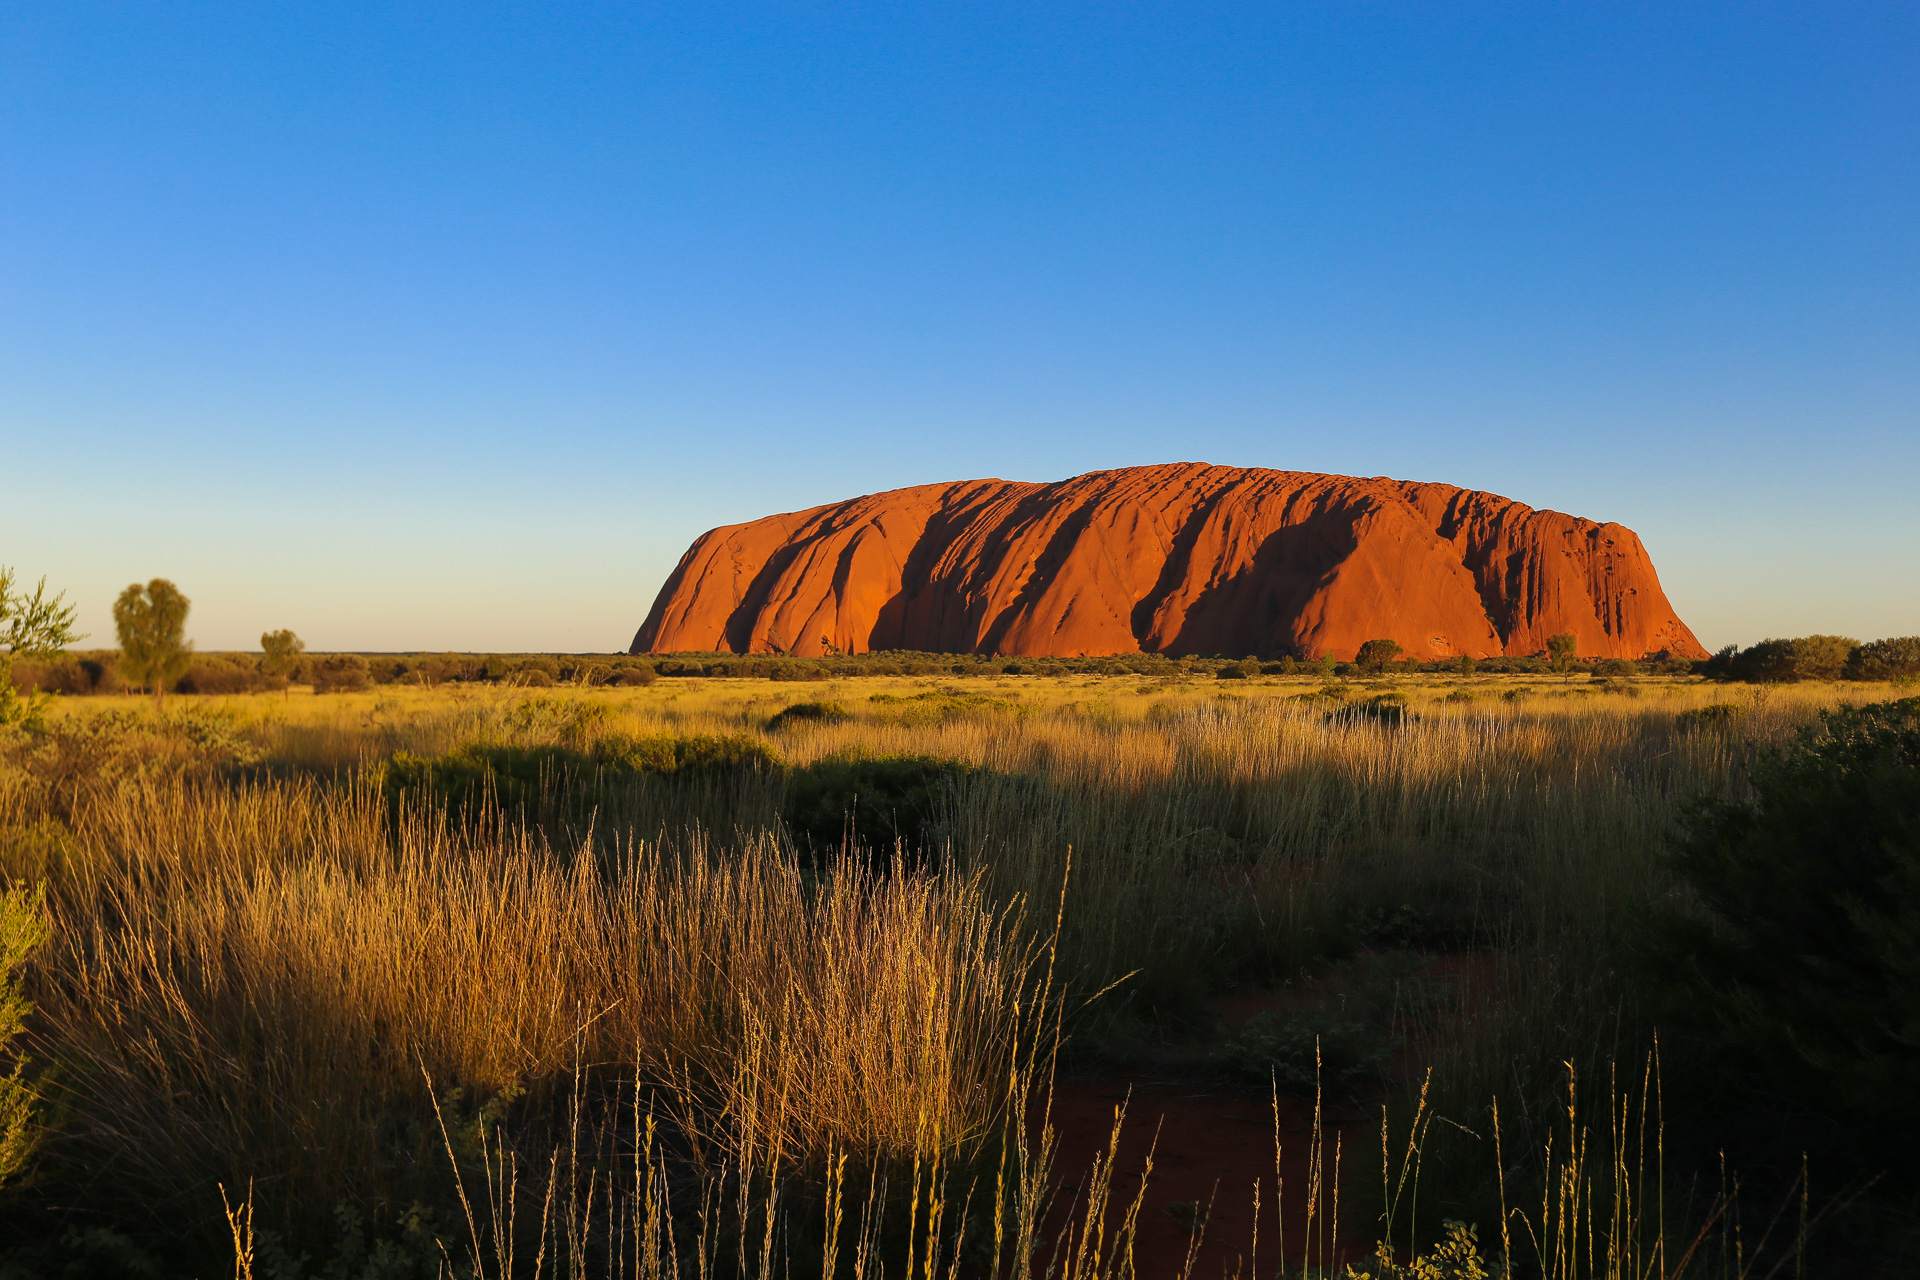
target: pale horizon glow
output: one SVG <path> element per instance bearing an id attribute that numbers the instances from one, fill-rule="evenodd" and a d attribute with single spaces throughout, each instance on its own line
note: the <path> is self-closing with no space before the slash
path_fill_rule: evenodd
<path id="1" fill-rule="evenodd" d="M 623 651 L 681 552 L 706 529 L 906 485 L 988 477 L 1046 481 L 1121 466 L 1185 460 L 1443 482 L 1635 529 L 1677 611 L 1707 647 L 1819 632 L 1871 639 L 1920 632 L 1920 14 L 1906 5 L 1340 6 L 729 6 L 361 6 L 312 12 L 205 3 L 142 11 L 85 3 L 14 6 L 0 32 L 0 431 L 10 480 L 0 510 L 0 562 L 74 600 L 88 647 L 112 647 L 111 602 L 129 582 L 169 577 L 195 602 L 188 630 L 201 649 L 257 649 L 261 631 L 290 626 L 316 651 Z"/>

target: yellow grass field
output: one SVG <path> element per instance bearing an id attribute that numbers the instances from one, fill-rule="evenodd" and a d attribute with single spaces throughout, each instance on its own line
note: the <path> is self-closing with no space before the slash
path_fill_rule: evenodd
<path id="1" fill-rule="evenodd" d="M 336 1249 L 346 1228 L 477 1274 L 530 1274 L 564 1251 L 569 1274 L 772 1273 L 775 1234 L 797 1264 L 930 1276 L 1044 1271 L 1052 1140 L 1038 1127 L 1050 1081 L 1168 1043 L 1198 1062 L 1229 1051 L 1214 1005 L 1228 994 L 1362 992 L 1357 974 L 1391 971 L 1365 1030 L 1399 1047 L 1342 1105 L 1373 1107 L 1392 1130 L 1425 1133 L 1436 1113 L 1470 1130 L 1502 1098 L 1510 1143 L 1546 1144 L 1569 1062 L 1588 1079 L 1649 1050 L 1647 1000 L 1625 961 L 1646 921 L 1686 907 L 1663 863 L 1669 832 L 1695 796 L 1739 797 L 1749 759 L 1831 708 L 1900 692 L 1861 684 L 1726 687 L 1690 679 L 1397 676 L 1368 681 L 875 676 L 818 683 L 671 677 L 640 688 L 407 687 L 214 697 L 54 699 L 44 732 L 9 737 L 0 778 L 0 867 L 14 886 L 39 885 L 50 935 L 28 969 L 26 1058 L 43 1066 L 33 1166 L 86 1216 L 188 1259 L 222 1247 Z M 899 760 L 922 772 L 883 799 L 889 821 L 912 808 L 917 846 L 861 851 L 857 828 L 829 849 L 803 840 L 793 807 L 807 789 L 899 787 Z M 620 765 L 649 743 L 748 738 L 771 750 L 715 772 Z M 1486 1144 L 1449 1155 L 1436 1137 L 1427 1176 L 1479 1204 Z M 1647 1259 L 1666 1244 L 1650 1208 L 1614 1208 L 1614 1248 Z M 1468 992 L 1409 977 L 1440 955 L 1478 956 L 1488 980 Z M 1131 1277 L 1119 1247 L 1071 1254 L 1057 1275 Z M 1361 1234 L 1392 1198 L 1356 1187 L 1347 1212 Z M 1099 1235 L 1107 1209 L 1080 1203 L 1080 1231 Z M 1618 1192 L 1629 1173 L 1617 1162 L 1589 1175 Z"/>

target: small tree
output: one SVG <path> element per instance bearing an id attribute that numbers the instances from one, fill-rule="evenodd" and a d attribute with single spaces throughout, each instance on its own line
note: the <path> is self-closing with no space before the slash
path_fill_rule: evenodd
<path id="1" fill-rule="evenodd" d="M 282 629 L 261 634 L 261 644 L 263 652 L 262 668 L 269 677 L 281 683 L 283 691 L 290 680 L 299 662 L 299 656 L 305 649 L 305 643 L 292 630 Z"/>
<path id="2" fill-rule="evenodd" d="M 1577 659 L 1578 639 L 1573 633 L 1558 633 L 1548 638 L 1547 644 L 1550 667 L 1556 673 L 1568 675 Z"/>
<path id="3" fill-rule="evenodd" d="M 1869 680 L 1895 680 L 1920 676 L 1920 636 L 1888 638 L 1870 642 L 1859 647 L 1849 660 L 1847 673 L 1851 678 Z"/>
<path id="4" fill-rule="evenodd" d="M 1461 675 L 1468 676 L 1474 674 L 1477 664 L 1475 658 L 1470 654 L 1462 654 L 1457 659 L 1455 664 L 1457 672 Z"/>
<path id="5" fill-rule="evenodd" d="M 1381 638 L 1368 640 L 1361 645 L 1356 655 L 1355 664 L 1366 674 L 1376 674 L 1403 653 L 1402 646 L 1392 639 Z"/>
<path id="6" fill-rule="evenodd" d="M 1842 678 L 1856 650 L 1860 648 L 1859 642 L 1849 637 L 1826 635 L 1813 635 L 1796 639 L 1792 643 L 1794 677 L 1804 680 L 1837 680 Z"/>
<path id="7" fill-rule="evenodd" d="M 125 589 L 114 605 L 114 618 L 122 656 L 119 669 L 134 683 L 152 687 L 157 708 L 163 705 L 165 688 L 185 673 L 191 660 L 192 644 L 184 638 L 184 629 L 191 603 L 170 580 L 156 578 L 144 586 L 136 583 Z"/>
<path id="8" fill-rule="evenodd" d="M 49 657 L 80 639 L 73 630 L 74 608 L 65 602 L 64 592 L 50 599 L 45 596 L 45 579 L 40 581 L 31 597 L 16 592 L 14 570 L 0 566 L 0 724 L 33 722 L 38 716 L 43 698 L 19 699 L 13 686 L 12 668 L 15 657 Z"/>

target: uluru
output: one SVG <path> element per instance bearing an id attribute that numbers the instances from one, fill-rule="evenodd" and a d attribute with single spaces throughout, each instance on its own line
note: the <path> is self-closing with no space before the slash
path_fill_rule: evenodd
<path id="1" fill-rule="evenodd" d="M 1367 639 L 1392 638 L 1417 659 L 1542 653 L 1550 635 L 1572 633 L 1584 657 L 1707 656 L 1668 601 L 1641 541 L 1631 530 L 1449 485 L 1179 462 L 1095 472 L 1052 483 L 978 480 L 908 487 L 712 530 L 695 540 L 666 581 L 632 644 L 632 652 L 847 653 L 887 650 L 1067 656 L 1161 653 L 1351 658 Z"/>

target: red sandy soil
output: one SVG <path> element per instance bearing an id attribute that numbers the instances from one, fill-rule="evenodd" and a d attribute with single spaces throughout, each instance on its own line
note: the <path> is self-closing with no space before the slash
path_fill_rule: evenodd
<path id="1" fill-rule="evenodd" d="M 1194 1280 L 1254 1275 L 1256 1180 L 1259 1188 L 1258 1248 L 1262 1272 L 1270 1275 L 1279 1260 L 1282 1227 L 1289 1266 L 1304 1264 L 1313 1138 L 1313 1101 L 1283 1095 L 1277 1101 L 1243 1085 L 1196 1074 L 1189 1081 L 1131 1079 L 1119 1072 L 1063 1082 L 1055 1089 L 1051 1119 L 1057 1135 L 1055 1211 L 1046 1233 L 1050 1241 L 1082 1216 L 1088 1172 L 1108 1148 L 1117 1107 L 1126 1106 L 1107 1222 L 1108 1240 L 1114 1239 L 1152 1153 L 1153 1166 L 1136 1232 L 1135 1261 L 1140 1280 L 1174 1280 L 1192 1255 Z M 1322 1123 L 1324 1196 L 1317 1206 L 1312 1264 L 1331 1273 L 1373 1255 L 1374 1239 L 1349 1208 L 1334 1235 L 1332 1177 L 1336 1158 L 1343 1167 L 1342 1184 L 1351 1187 L 1356 1176 L 1376 1176 L 1379 1113 L 1374 1108 L 1328 1102 Z M 1491 998 L 1499 969 L 1491 952 L 1433 956 L 1414 971 L 1417 976 L 1458 981 L 1468 1017 Z M 1305 997 L 1300 988 L 1244 991 L 1223 996 L 1215 1008 L 1225 1030 L 1262 1013 L 1297 1007 Z M 1406 1076 L 1424 1069 L 1418 1045 L 1407 1044 L 1398 1053 L 1394 1069 Z M 1207 1219 L 1196 1250 L 1190 1206 Z M 1323 989 L 1338 983 L 1323 974 Z"/>
<path id="2" fill-rule="evenodd" d="M 1150 1152 L 1154 1164 L 1139 1219 L 1134 1250 L 1136 1273 L 1143 1280 L 1172 1280 L 1181 1275 L 1192 1249 L 1194 1280 L 1254 1275 L 1256 1181 L 1261 1201 L 1258 1246 L 1261 1274 L 1271 1274 L 1279 1261 L 1283 1224 L 1288 1263 L 1300 1266 L 1306 1247 L 1312 1137 L 1312 1103 L 1283 1097 L 1279 1101 L 1278 1161 L 1274 1104 L 1251 1093 L 1199 1085 L 1140 1084 L 1130 1088 L 1116 1079 L 1064 1083 L 1055 1090 L 1052 1120 L 1058 1137 L 1056 1207 L 1047 1235 L 1057 1238 L 1069 1219 L 1082 1217 L 1087 1170 L 1108 1150 L 1116 1106 L 1127 1105 L 1108 1212 L 1108 1239 L 1111 1243 L 1135 1195 Z M 1333 1271 L 1372 1252 L 1370 1242 L 1342 1220 L 1338 1241 L 1332 1231 L 1332 1176 L 1337 1146 L 1344 1162 L 1365 1153 L 1354 1148 L 1368 1125 L 1348 1111 L 1341 1125 L 1323 1129 L 1326 1190 L 1316 1216 L 1313 1261 Z M 1194 1220 L 1205 1216 L 1205 1231 L 1196 1239 Z"/>
<path id="3" fill-rule="evenodd" d="M 1447 485 L 1182 463 L 1092 473 L 1051 484 L 983 480 L 916 486 L 716 529 L 697 539 L 666 582 L 632 645 L 634 652 L 716 651 L 817 655 L 899 649 L 1012 655 L 1215 654 L 1327 654 L 1349 660 L 1367 639 L 1390 638 L 1419 659 L 1540 654 L 1552 634 L 1573 633 L 1581 656 L 1637 658 L 1658 652 L 1699 659 L 1707 653 L 1674 612 L 1639 538 L 1630 530 Z"/>

